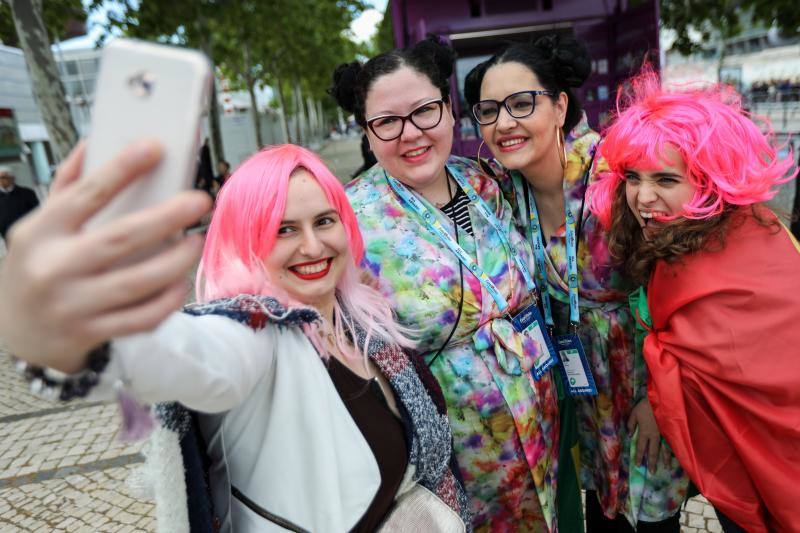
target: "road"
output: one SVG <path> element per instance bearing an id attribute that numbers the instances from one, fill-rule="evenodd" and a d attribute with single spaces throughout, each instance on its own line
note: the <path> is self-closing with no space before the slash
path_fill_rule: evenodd
<path id="1" fill-rule="evenodd" d="M 339 140 L 326 142 L 320 150 L 320 155 L 333 174 L 339 178 L 342 183 L 347 183 L 351 178 L 354 172 L 362 166 L 363 162 L 360 150 L 360 136 L 356 137 L 347 137 Z"/>

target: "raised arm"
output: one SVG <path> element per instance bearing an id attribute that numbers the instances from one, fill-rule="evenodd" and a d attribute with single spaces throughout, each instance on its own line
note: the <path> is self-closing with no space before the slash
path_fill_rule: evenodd
<path id="1" fill-rule="evenodd" d="M 192 316 L 182 313 L 173 313 L 152 332 L 134 335 L 114 340 L 111 345 L 111 359 L 90 399 L 108 399 L 113 397 L 115 384 L 122 380 L 142 403 L 177 401 L 194 410 L 211 413 L 228 410 L 241 402 L 269 370 L 273 362 L 277 337 L 282 334 L 272 325 L 258 331 L 225 317 L 212 315 Z"/>
<path id="2" fill-rule="evenodd" d="M 161 160 L 161 150 L 155 142 L 142 141 L 129 146 L 98 171 L 78 179 L 83 160 L 83 146 L 79 145 L 59 167 L 51 196 L 41 208 L 19 222 L 9 234 L 7 255 L 0 271 L 0 336 L 13 354 L 33 364 L 73 372 L 83 368 L 89 350 L 109 339 L 152 329 L 183 304 L 187 290 L 186 276 L 198 257 L 202 244 L 199 236 L 182 238 L 149 259 L 119 267 L 119 262 L 159 243 L 196 221 L 209 209 L 210 201 L 205 193 L 198 191 L 184 192 L 161 204 L 119 218 L 99 227 L 86 230 L 83 224 L 103 207 L 127 184 L 154 168 Z"/>

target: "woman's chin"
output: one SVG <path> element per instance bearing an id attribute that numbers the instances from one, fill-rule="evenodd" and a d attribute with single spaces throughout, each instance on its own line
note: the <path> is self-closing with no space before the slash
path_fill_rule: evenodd
<path id="1" fill-rule="evenodd" d="M 493 155 L 498 162 L 504 167 L 510 170 L 519 170 L 524 168 L 530 163 L 530 158 L 523 152 L 501 153 L 503 152 L 493 152 Z"/>

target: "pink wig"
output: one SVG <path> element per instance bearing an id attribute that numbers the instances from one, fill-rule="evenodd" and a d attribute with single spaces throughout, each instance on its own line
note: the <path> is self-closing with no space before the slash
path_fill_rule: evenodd
<path id="1" fill-rule="evenodd" d="M 340 319 L 335 324 L 337 344 L 345 348 L 345 330 L 354 331 L 347 317 L 362 325 L 368 334 L 375 333 L 387 341 L 408 345 L 407 341 L 395 322 L 385 300 L 375 290 L 359 281 L 360 263 L 364 253 L 364 244 L 356 218 L 341 184 L 318 157 L 307 149 L 290 144 L 267 147 L 252 156 L 236 169 L 219 192 L 196 278 L 196 299 L 201 302 L 247 294 L 275 297 L 285 305 L 298 305 L 287 293 L 270 281 L 263 263 L 274 246 L 286 207 L 289 180 L 296 170 L 304 169 L 314 176 L 330 204 L 337 212 L 347 235 L 351 260 L 338 283 L 335 311 Z M 312 334 L 312 340 L 317 344 L 318 338 Z"/>
<path id="2" fill-rule="evenodd" d="M 794 178 L 798 171 L 789 172 L 793 164 L 791 151 L 787 158 L 779 160 L 776 148 L 772 145 L 773 133 L 768 121 L 763 124 L 767 133 L 762 133 L 743 108 L 740 97 L 732 88 L 723 85 L 674 91 L 662 89 L 658 75 L 647 65 L 639 75 L 630 80 L 630 88 L 621 88 L 617 100 L 617 118 L 605 132 L 599 149 L 609 168 L 589 189 L 590 207 L 604 227 L 609 228 L 612 217 L 612 207 L 617 188 L 623 183 L 625 171 L 632 168 L 655 170 L 672 163 L 664 158 L 664 149 L 669 146 L 677 150 L 686 165 L 689 182 L 696 187 L 694 197 L 684 208 L 683 218 L 704 219 L 721 213 L 726 205 L 744 206 L 769 200 L 777 193 L 777 186 Z"/>

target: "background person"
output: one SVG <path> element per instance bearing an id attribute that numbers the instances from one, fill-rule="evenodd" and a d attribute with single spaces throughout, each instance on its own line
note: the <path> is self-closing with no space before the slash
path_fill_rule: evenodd
<path id="1" fill-rule="evenodd" d="M 220 160 L 217 164 L 217 175 L 214 177 L 218 184 L 217 190 L 231 175 L 230 170 L 230 164 L 225 160 Z"/>
<path id="2" fill-rule="evenodd" d="M 550 371 L 545 371 L 538 381 L 531 375 L 546 349 L 526 334 L 518 332 L 505 316 L 523 310 L 531 292 L 519 266 L 533 265 L 529 248 L 515 229 L 511 215 L 496 183 L 482 173 L 472 160 L 451 156 L 454 123 L 448 81 L 453 71 L 454 51 L 434 39 L 374 57 L 365 64 L 342 65 L 336 70 L 331 93 L 346 112 L 352 113 L 366 132 L 378 164 L 346 187 L 365 239 L 364 264 L 403 325 L 421 333 L 416 345 L 443 389 L 454 438 L 454 446 L 470 499 L 476 531 L 552 531 L 557 527 L 555 502 L 558 438 L 558 419 L 555 389 Z M 465 262 L 474 262 L 484 275 L 481 282 L 456 256 L 458 248 Z"/>
<path id="3" fill-rule="evenodd" d="M 595 180 L 596 169 L 604 165 L 595 152 L 601 137 L 588 127 L 582 106 L 571 90 L 581 86 L 591 72 L 591 61 L 582 42 L 552 34 L 530 43 L 514 44 L 474 68 L 466 77 L 464 93 L 494 160 L 489 162 L 504 194 L 514 210 L 516 225 L 529 239 L 537 257 L 537 274 L 547 273 L 539 284 L 547 287 L 544 315 L 550 315 L 557 334 L 564 335 L 576 328 L 597 388 L 597 396 L 575 396 L 561 395 L 562 442 L 560 455 L 563 467 L 576 432 L 580 450 L 581 484 L 586 490 L 586 526 L 588 531 L 669 531 L 679 532 L 680 505 L 685 499 L 687 481 L 674 457 L 667 467 L 659 466 L 660 437 L 646 395 L 646 370 L 642 360 L 634 358 L 634 322 L 628 307 L 627 293 L 635 287 L 611 261 L 605 231 L 585 207 L 586 186 Z M 584 526 L 580 521 L 580 495 L 570 470 L 561 469 L 559 497 L 572 499 L 573 521 L 559 520 L 563 530 L 576 531 Z M 569 284 L 571 254 L 577 278 L 573 295 Z"/>
<path id="4" fill-rule="evenodd" d="M 0 166 L 0 235 L 5 240 L 9 228 L 18 220 L 37 207 L 40 204 L 34 190 L 16 185 L 15 177 L 10 167 L 6 166 Z"/>
<path id="5" fill-rule="evenodd" d="M 198 161 L 196 174 L 195 187 L 196 188 L 204 190 L 210 194 L 212 189 L 214 176 L 211 160 L 211 152 L 208 143 L 208 138 L 205 138 L 198 155 Z"/>
<path id="6" fill-rule="evenodd" d="M 361 136 L 360 149 L 363 162 L 361 166 L 352 174 L 351 179 L 354 179 L 377 163 L 377 160 L 371 150 L 368 137 L 366 133 Z"/>
<path id="7" fill-rule="evenodd" d="M 592 211 L 608 230 L 611 255 L 643 289 L 632 303 L 644 333 L 643 352 L 649 371 L 648 393 L 660 430 L 701 493 L 716 507 L 725 531 L 780 532 L 797 531 L 800 466 L 800 368 L 798 361 L 800 306 L 800 247 L 773 213 L 761 203 L 774 197 L 780 184 L 796 176 L 791 155 L 781 160 L 771 141 L 771 128 L 765 136 L 743 111 L 739 95 L 725 86 L 678 91 L 663 90 L 657 75 L 646 69 L 632 84 L 600 149 L 610 168 L 590 189 Z"/>
<path id="8" fill-rule="evenodd" d="M 102 375 L 93 398 L 111 398 L 115 385 L 123 381 L 141 402 L 174 400 L 198 412 L 199 426 L 207 447 L 212 500 L 223 531 L 262 531 L 276 524 L 311 531 L 373 531 L 386 520 L 415 524 L 418 531 L 464 531 L 469 523 L 468 500 L 452 469 L 451 432 L 433 378 L 400 348 L 406 341 L 381 295 L 358 280 L 363 245 L 356 221 L 339 182 L 315 155 L 300 147 L 286 145 L 262 151 L 243 164 L 219 196 L 207 237 L 197 283 L 200 304 L 174 314 L 184 295 L 183 276 L 193 264 L 200 241 L 191 237 L 140 263 L 119 267 L 112 266 L 174 233 L 208 210 L 208 198 L 184 193 L 166 203 L 122 217 L 98 228 L 82 232 L 82 223 L 104 205 L 127 182 L 153 168 L 160 157 L 152 143 L 129 148 L 96 173 L 73 183 L 81 167 L 82 149 L 62 164 L 59 189 L 40 212 L 15 229 L 15 245 L 4 262 L 0 283 L 0 333 L 13 352 L 32 363 L 78 373 L 87 366 Z M 93 384 L 86 373 L 69 376 L 66 384 L 49 383 L 51 389 L 80 396 Z M 174 494 L 166 495 L 167 517 L 180 513 Z M 167 531 L 188 530 L 188 524 L 160 525 Z M 70 261 L 53 261 L 60 254 Z M 402 502 L 411 502 L 412 515 Z"/>

